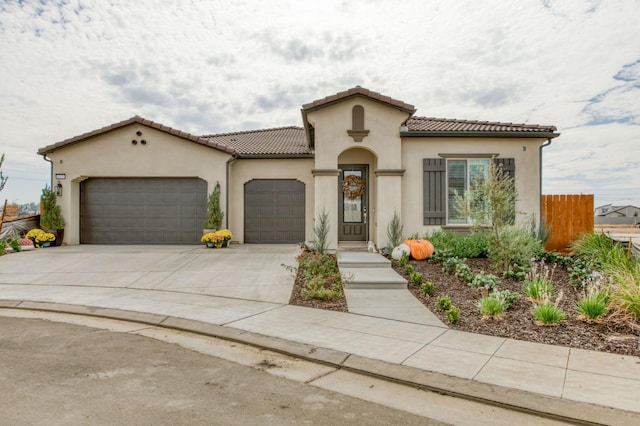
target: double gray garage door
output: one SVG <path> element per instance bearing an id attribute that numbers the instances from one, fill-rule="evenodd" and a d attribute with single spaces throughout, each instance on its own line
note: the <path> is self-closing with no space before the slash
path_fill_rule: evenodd
<path id="1" fill-rule="evenodd" d="M 109 244 L 199 244 L 206 210 L 207 182 L 196 178 L 91 178 L 81 183 L 81 243 Z M 295 243 L 304 241 L 305 199 L 305 185 L 297 180 L 252 180 L 245 185 L 245 243 Z"/>

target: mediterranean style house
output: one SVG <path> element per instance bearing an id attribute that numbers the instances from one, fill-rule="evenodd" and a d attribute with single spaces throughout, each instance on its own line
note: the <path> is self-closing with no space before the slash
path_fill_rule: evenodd
<path id="1" fill-rule="evenodd" d="M 301 106 L 302 126 L 196 136 L 137 116 L 42 148 L 37 152 L 52 164 L 52 185 L 59 193 L 58 201 L 66 220 L 65 237 L 66 244 L 182 244 L 199 243 L 205 215 L 207 195 L 220 182 L 225 223 L 238 243 L 296 243 L 313 240 L 314 224 L 320 214 L 327 213 L 330 225 L 329 242 L 333 249 L 342 241 L 372 241 L 381 248 L 387 244 L 387 225 L 397 212 L 407 233 L 423 233 L 437 228 L 468 229 L 468 219 L 455 210 L 454 194 L 465 190 L 475 177 L 486 176 L 491 162 L 499 164 L 514 177 L 519 196 L 517 211 L 540 216 L 541 150 L 559 135 L 554 126 L 546 126 L 416 117 L 414 106 L 358 86 Z"/>

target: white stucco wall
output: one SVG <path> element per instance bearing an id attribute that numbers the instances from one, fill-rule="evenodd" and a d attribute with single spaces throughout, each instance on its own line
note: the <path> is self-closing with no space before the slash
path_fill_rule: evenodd
<path id="1" fill-rule="evenodd" d="M 423 158 L 438 158 L 442 155 L 453 154 L 497 154 L 499 158 L 515 158 L 515 180 L 519 198 L 516 208 L 520 213 L 516 220 L 523 220 L 527 215 L 535 214 L 538 221 L 540 212 L 540 165 L 539 148 L 547 139 L 477 138 L 404 138 L 402 144 L 402 150 L 403 166 L 406 170 L 402 186 L 403 200 L 402 219 L 406 235 L 417 232 L 421 235 L 436 227 L 423 226 Z"/>
<path id="2" fill-rule="evenodd" d="M 314 181 L 311 171 L 313 167 L 313 159 L 237 159 L 230 165 L 230 200 L 229 227 L 234 235 L 234 241 L 244 243 L 244 184 L 253 179 L 295 179 L 305 184 L 305 240 L 309 241 L 313 239 L 314 191 Z"/>
<path id="3" fill-rule="evenodd" d="M 221 151 L 195 143 L 140 124 L 136 123 L 66 146 L 46 155 L 52 160 L 54 177 L 53 185 L 58 184 L 54 174 L 62 173 L 66 174 L 66 179 L 60 181 L 63 187 L 63 195 L 57 199 L 66 222 L 64 239 L 67 244 L 78 244 L 80 239 L 80 182 L 88 178 L 125 177 L 198 177 L 208 182 L 208 192 L 212 191 L 215 185 L 219 180 L 223 193 L 221 199 L 222 208 L 225 209 L 226 161 L 232 156 Z M 142 139 L 146 140 L 146 146 L 139 143 Z M 135 145 L 131 144 L 134 139 L 139 142 Z M 143 135 L 137 136 L 139 130 Z"/>
<path id="4" fill-rule="evenodd" d="M 379 223 L 378 218 L 392 217 L 394 209 L 400 213 L 401 205 L 394 205 L 392 194 L 387 199 L 377 192 L 375 171 L 381 169 L 402 169 L 401 141 L 399 131 L 400 125 L 409 117 L 409 113 L 363 97 L 354 97 L 309 113 L 306 118 L 315 128 L 315 169 L 326 170 L 338 169 L 339 164 L 369 164 L 370 201 L 369 238 L 381 246 L 385 244 L 386 224 Z M 336 248 L 338 240 L 338 176 L 317 176 L 315 180 L 323 182 L 316 185 L 315 197 L 332 209 L 327 209 L 331 225 L 330 239 L 332 248 Z M 352 128 L 352 110 L 355 105 L 362 105 L 365 115 L 364 128 L 370 132 L 361 142 L 357 142 L 346 132 Z M 399 194 L 400 190 L 389 184 L 384 187 Z"/>

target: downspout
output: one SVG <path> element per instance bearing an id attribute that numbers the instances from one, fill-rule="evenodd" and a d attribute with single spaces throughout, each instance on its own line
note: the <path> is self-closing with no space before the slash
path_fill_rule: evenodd
<path id="1" fill-rule="evenodd" d="M 226 173 L 225 206 L 225 228 L 229 229 L 229 192 L 230 184 L 229 180 L 230 174 L 230 166 L 234 163 L 237 158 L 237 154 L 233 154 L 231 158 L 226 162 Z"/>
<path id="2" fill-rule="evenodd" d="M 539 192 L 540 196 L 539 215 L 539 223 L 542 223 L 542 215 L 543 211 L 542 200 L 542 152 L 543 148 L 550 145 L 551 143 L 551 138 L 550 138 L 540 146 L 539 151 Z"/>

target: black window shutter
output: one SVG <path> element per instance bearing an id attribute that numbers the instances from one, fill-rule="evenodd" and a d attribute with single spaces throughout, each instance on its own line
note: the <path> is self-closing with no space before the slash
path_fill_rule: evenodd
<path id="1" fill-rule="evenodd" d="M 446 225 L 446 160 L 442 158 L 431 158 L 429 159 L 423 159 L 423 205 L 424 209 L 423 216 L 423 225 Z"/>
<path id="2" fill-rule="evenodd" d="M 507 173 L 515 183 L 515 158 L 494 158 L 494 166 L 501 167 L 503 171 Z"/>

